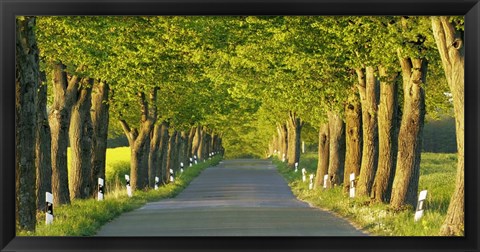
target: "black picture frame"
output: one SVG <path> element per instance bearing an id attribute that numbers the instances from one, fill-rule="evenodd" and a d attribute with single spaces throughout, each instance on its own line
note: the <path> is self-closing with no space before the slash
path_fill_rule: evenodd
<path id="1" fill-rule="evenodd" d="M 373 251 L 479 251 L 479 231 L 478 205 L 480 201 L 478 164 L 479 148 L 478 128 L 480 98 L 478 89 L 480 70 L 479 60 L 480 32 L 480 5 L 477 0 L 302 0 L 179 0 L 75 0 L 71 1 L 51 0 L 0 0 L 1 24 L 0 37 L 1 49 L 0 78 L 0 197 L 0 251 L 191 251 L 195 250 L 248 251 Z M 466 136 L 465 147 L 465 208 L 466 228 L 464 237 L 265 237 L 212 237 L 208 238 L 192 237 L 175 237 L 171 238 L 153 237 L 144 238 L 138 237 L 15 237 L 15 122 L 14 118 L 15 90 L 15 19 L 16 15 L 465 15 L 465 44 L 466 48 L 465 67 L 465 132 Z"/>

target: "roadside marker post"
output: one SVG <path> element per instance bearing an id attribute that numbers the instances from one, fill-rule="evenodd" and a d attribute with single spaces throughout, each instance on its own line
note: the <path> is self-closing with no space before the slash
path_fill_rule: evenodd
<path id="1" fill-rule="evenodd" d="M 173 169 L 171 169 L 169 170 L 170 174 L 170 182 L 172 182 L 173 184 L 174 180 L 174 173 Z"/>
<path id="2" fill-rule="evenodd" d="M 324 175 L 323 184 L 323 188 L 326 189 L 327 187 L 328 178 L 328 174 L 326 174 Z"/>
<path id="3" fill-rule="evenodd" d="M 132 197 L 132 190 L 130 184 L 130 179 L 129 175 L 125 175 L 126 182 L 127 194 L 130 197 Z"/>
<path id="4" fill-rule="evenodd" d="M 310 174 L 310 177 L 309 190 L 312 190 L 313 188 L 313 182 L 314 174 Z"/>
<path id="5" fill-rule="evenodd" d="M 97 197 L 98 201 L 103 201 L 104 199 L 104 180 L 102 178 L 98 178 L 98 190 Z"/>
<path id="6" fill-rule="evenodd" d="M 190 156 L 189 161 L 189 167 L 192 167 L 193 163 L 193 160 Z"/>
<path id="7" fill-rule="evenodd" d="M 48 225 L 52 223 L 53 223 L 54 216 L 53 213 L 53 194 L 46 192 L 46 224 Z"/>
<path id="8" fill-rule="evenodd" d="M 302 181 L 305 182 L 306 180 L 306 169 L 304 168 L 302 168 Z"/>
<path id="9" fill-rule="evenodd" d="M 155 184 L 154 189 L 157 190 L 158 190 L 159 178 L 157 175 L 155 178 Z"/>
<path id="10" fill-rule="evenodd" d="M 295 172 L 299 171 L 298 170 L 298 162 L 296 162 L 295 165 Z"/>
<path id="11" fill-rule="evenodd" d="M 282 162 L 285 162 L 286 158 L 285 160 L 285 153 L 283 153 Z"/>
<path id="12" fill-rule="evenodd" d="M 424 190 L 420 192 L 418 200 L 418 204 L 417 205 L 415 214 L 414 219 L 415 222 L 419 220 L 423 215 L 424 211 L 424 203 L 426 199 L 427 195 L 427 190 Z"/>
<path id="13" fill-rule="evenodd" d="M 184 166 L 183 162 L 180 162 L 180 172 L 183 173 L 184 171 Z"/>
<path id="14" fill-rule="evenodd" d="M 350 185 L 349 194 L 350 198 L 354 198 L 355 196 L 355 173 L 351 173 L 350 176 Z"/>
<path id="15" fill-rule="evenodd" d="M 197 164 L 198 164 L 197 160 L 197 156 L 195 154 L 194 157 L 194 163 Z"/>

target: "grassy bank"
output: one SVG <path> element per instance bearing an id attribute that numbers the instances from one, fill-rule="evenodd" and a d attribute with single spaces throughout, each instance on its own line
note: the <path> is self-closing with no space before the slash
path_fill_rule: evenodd
<path id="1" fill-rule="evenodd" d="M 54 208 L 54 214 L 55 218 L 53 224 L 49 225 L 45 225 L 45 213 L 39 213 L 37 227 L 35 232 L 20 232 L 16 234 L 19 236 L 91 236 L 95 234 L 100 227 L 121 214 L 125 212 L 131 211 L 144 205 L 145 203 L 173 197 L 182 191 L 196 177 L 207 167 L 217 165 L 222 158 L 217 156 L 211 160 L 186 168 L 184 173 L 180 175 L 176 178 L 175 182 L 162 186 L 157 190 L 135 191 L 130 199 L 127 195 L 126 190 L 120 181 L 120 177 L 125 174 L 129 174 L 129 149 L 124 147 L 107 150 L 107 165 L 106 169 L 107 185 L 107 190 L 104 201 L 98 201 L 95 199 L 77 200 L 73 200 L 71 204 L 59 206 Z"/>
<path id="2" fill-rule="evenodd" d="M 445 217 L 450 199 L 454 189 L 456 165 L 456 154 L 422 153 L 419 187 L 419 190 L 428 190 L 428 194 L 423 218 L 417 222 L 414 222 L 414 208 L 396 212 L 390 209 L 387 204 L 377 203 L 370 203 L 369 198 L 359 198 L 351 199 L 343 193 L 341 187 L 328 190 L 308 190 L 308 182 L 302 182 L 300 171 L 296 173 L 279 160 L 274 160 L 282 174 L 286 179 L 294 194 L 300 199 L 320 208 L 330 210 L 350 220 L 357 226 L 373 235 L 388 236 L 437 236 Z M 317 154 L 304 154 L 300 161 L 299 168 L 306 168 L 308 174 L 315 174 L 317 163 Z"/>

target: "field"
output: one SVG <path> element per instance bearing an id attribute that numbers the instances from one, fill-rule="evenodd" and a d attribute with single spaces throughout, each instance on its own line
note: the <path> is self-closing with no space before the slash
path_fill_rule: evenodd
<path id="1" fill-rule="evenodd" d="M 368 198 L 360 198 L 350 199 L 342 191 L 341 186 L 325 191 L 308 189 L 308 182 L 302 182 L 300 170 L 297 174 L 285 164 L 277 160 L 273 160 L 288 182 L 294 194 L 300 199 L 320 208 L 329 210 L 348 219 L 354 224 L 373 235 L 382 236 L 437 236 L 445 218 L 450 199 L 454 189 L 456 168 L 456 154 L 428 153 L 422 153 L 419 187 L 419 190 L 428 190 L 424 216 L 418 222 L 414 222 L 414 209 L 406 209 L 402 211 L 392 211 L 387 204 L 377 203 L 370 203 Z M 315 174 L 317 163 L 317 154 L 309 153 L 302 156 L 300 160 L 299 168 L 306 168 L 308 174 Z"/>

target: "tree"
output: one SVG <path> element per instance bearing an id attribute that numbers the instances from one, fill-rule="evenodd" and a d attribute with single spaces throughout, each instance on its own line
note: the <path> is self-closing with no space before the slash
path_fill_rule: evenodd
<path id="1" fill-rule="evenodd" d="M 16 101 L 15 111 L 16 117 L 16 178 L 16 219 L 18 228 L 23 230 L 34 231 L 36 224 L 36 193 L 35 189 L 36 183 L 35 150 L 35 146 L 37 119 L 37 90 L 39 87 L 40 76 L 39 72 L 38 49 L 34 30 L 35 26 L 36 18 L 23 16 L 16 19 Z"/>
<path id="2" fill-rule="evenodd" d="M 464 232 L 464 142 L 464 58 L 463 35 L 463 18 L 441 17 L 431 17 L 432 28 L 436 43 L 441 59 L 449 87 L 452 95 L 455 114 L 457 147 L 458 155 L 456 180 L 455 184 L 455 190 L 450 202 L 445 221 L 442 226 L 440 234 L 445 235 L 462 235 Z"/>

